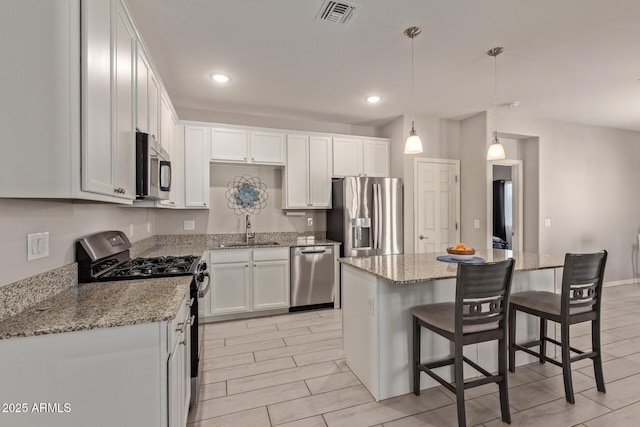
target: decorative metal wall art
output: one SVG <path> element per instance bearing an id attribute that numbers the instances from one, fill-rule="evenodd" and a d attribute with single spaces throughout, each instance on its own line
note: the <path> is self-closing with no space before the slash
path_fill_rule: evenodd
<path id="1" fill-rule="evenodd" d="M 244 215 L 246 216 L 259 214 L 262 209 L 266 207 L 267 203 L 268 195 L 266 191 L 266 185 L 257 177 L 246 174 L 242 176 L 236 176 L 232 181 L 227 184 L 227 190 L 225 195 L 228 207 L 233 210 L 236 215 Z"/>

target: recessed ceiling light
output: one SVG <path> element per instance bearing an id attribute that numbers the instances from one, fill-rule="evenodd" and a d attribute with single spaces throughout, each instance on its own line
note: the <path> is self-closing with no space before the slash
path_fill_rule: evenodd
<path id="1" fill-rule="evenodd" d="M 372 95 L 374 96 L 369 96 L 365 98 L 366 101 L 373 104 L 380 102 L 382 99 L 382 97 L 377 95 Z"/>
<path id="2" fill-rule="evenodd" d="M 210 76 L 214 81 L 221 83 L 225 83 L 230 81 L 230 77 L 227 76 L 227 75 L 215 73 Z"/>

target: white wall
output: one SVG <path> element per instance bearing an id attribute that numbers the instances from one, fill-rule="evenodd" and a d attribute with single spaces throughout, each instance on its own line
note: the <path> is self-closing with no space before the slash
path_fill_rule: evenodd
<path id="1" fill-rule="evenodd" d="M 326 230 L 326 210 L 306 210 L 304 216 L 286 216 L 282 208 L 282 168 L 266 166 L 246 166 L 211 163 L 210 168 L 210 210 L 161 210 L 156 213 L 156 227 L 158 234 L 183 234 L 194 233 L 198 234 L 233 233 L 245 233 L 245 220 L 243 216 L 236 215 L 233 210 L 228 207 L 225 195 L 228 183 L 233 181 L 234 177 L 246 174 L 258 177 L 265 184 L 268 195 L 267 206 L 257 215 L 251 217 L 252 229 L 256 232 L 293 232 L 302 233 L 318 230 Z M 195 220 L 195 231 L 184 231 L 182 222 L 186 220 Z M 310 216 L 313 220 L 313 227 L 307 227 L 307 220 Z"/>
<path id="2" fill-rule="evenodd" d="M 380 132 L 382 137 L 391 138 L 391 176 L 402 178 L 404 183 L 404 253 L 413 253 L 414 231 L 414 198 L 413 194 L 414 188 L 414 158 L 451 159 L 458 158 L 460 131 L 459 122 L 455 121 L 419 116 L 415 118 L 415 128 L 423 143 L 423 153 L 412 155 L 404 154 L 404 144 L 411 128 L 411 117 L 404 116 L 383 127 Z"/>
<path id="3" fill-rule="evenodd" d="M 461 169 L 461 240 L 469 246 L 476 248 L 487 248 L 489 244 L 487 240 L 487 165 L 486 154 L 490 131 L 488 130 L 486 113 L 482 113 L 461 121 L 460 153 Z M 474 228 L 474 220 L 479 220 L 481 228 Z"/>
<path id="4" fill-rule="evenodd" d="M 0 286 L 5 285 L 30 276 L 50 270 L 75 261 L 75 241 L 79 238 L 96 232 L 114 229 L 124 231 L 134 242 L 154 235 L 154 211 L 150 209 L 118 207 L 114 205 L 75 201 L 52 200 L 0 199 L 0 272 Z M 27 262 L 26 234 L 49 231 L 49 257 Z M 134 235 L 129 236 L 129 224 L 134 224 Z M 147 233 L 147 222 L 152 223 L 151 231 Z"/>
<path id="5" fill-rule="evenodd" d="M 640 229 L 640 198 L 634 194 L 635 183 L 640 182 L 640 169 L 637 165 L 640 154 L 640 132 L 525 117 L 500 113 L 500 133 L 532 136 L 520 142 L 520 154 L 524 159 L 525 184 L 530 187 L 525 188 L 525 215 L 537 221 L 536 225 L 525 219 L 525 250 L 553 254 L 593 251 L 605 248 L 610 252 L 605 281 L 628 281 L 638 277 L 638 233 Z M 486 123 L 491 123 L 491 114 L 483 113 L 463 121 L 461 159 L 462 173 L 462 239 L 473 246 L 483 247 L 486 231 L 486 153 L 491 136 Z M 472 220 L 480 219 L 481 229 L 472 229 Z M 537 190 L 539 195 L 537 201 L 531 199 L 530 193 Z M 551 228 L 544 228 L 544 219 L 551 219 Z M 537 234 L 537 247 L 532 247 Z"/>

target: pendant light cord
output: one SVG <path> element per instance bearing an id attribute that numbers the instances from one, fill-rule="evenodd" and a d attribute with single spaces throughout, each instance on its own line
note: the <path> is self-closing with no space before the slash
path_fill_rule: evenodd
<path id="1" fill-rule="evenodd" d="M 414 120 L 415 116 L 414 95 L 415 91 L 414 82 L 414 41 L 415 35 L 411 37 L 411 101 L 412 123 L 412 132 L 414 132 Z"/>
<path id="2" fill-rule="evenodd" d="M 498 84 L 497 61 L 497 59 L 498 54 L 497 53 L 494 57 L 494 141 L 498 140 L 497 133 L 497 104 Z"/>

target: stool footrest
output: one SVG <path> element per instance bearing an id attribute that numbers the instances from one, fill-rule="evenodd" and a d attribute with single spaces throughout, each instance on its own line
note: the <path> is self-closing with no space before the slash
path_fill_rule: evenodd
<path id="1" fill-rule="evenodd" d="M 456 393 L 456 386 L 446 381 L 432 371 L 432 369 L 453 365 L 455 362 L 455 357 L 443 360 L 435 361 L 423 364 L 419 363 L 417 367 L 420 371 L 424 372 L 454 393 Z M 466 389 L 477 387 L 486 384 L 496 382 L 501 382 L 505 377 L 501 375 L 494 375 L 466 357 L 464 355 L 462 360 L 485 376 L 484 377 L 466 382 L 463 384 L 463 388 Z"/>

